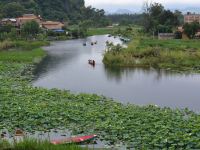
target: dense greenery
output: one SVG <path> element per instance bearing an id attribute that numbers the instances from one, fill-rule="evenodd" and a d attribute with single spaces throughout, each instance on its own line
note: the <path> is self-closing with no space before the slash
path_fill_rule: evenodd
<path id="1" fill-rule="evenodd" d="M 0 139 L 0 149 L 3 150 L 82 150 L 85 148 L 81 148 L 77 146 L 71 145 L 60 145 L 56 146 L 51 144 L 47 141 L 40 141 L 32 139 L 26 139 L 23 141 L 18 142 L 20 143 L 15 143 L 11 144 L 6 141 L 1 141 Z"/>
<path id="2" fill-rule="evenodd" d="M 51 129 L 71 129 L 74 134 L 88 134 L 93 133 L 98 134 L 100 139 L 107 141 L 111 144 L 116 144 L 121 142 L 128 147 L 133 147 L 136 149 L 161 149 L 165 148 L 178 149 L 200 149 L 200 116 L 186 109 L 184 110 L 173 110 L 169 108 L 161 108 L 154 106 L 146 106 L 124 105 L 101 96 L 85 94 L 72 94 L 68 91 L 63 91 L 55 89 L 49 90 L 41 88 L 32 87 L 30 81 L 32 76 L 33 64 L 38 62 L 45 54 L 39 48 L 26 51 L 6 51 L 0 52 L 0 103 L 0 129 L 6 128 L 12 133 L 16 127 L 20 128 L 28 132 L 43 131 L 47 132 Z M 148 45 L 148 43 L 143 43 Z"/>
<path id="3" fill-rule="evenodd" d="M 33 37 L 37 37 L 35 36 L 39 33 L 40 29 L 39 24 L 35 21 L 29 21 L 31 22 L 26 22 L 28 23 L 24 24 L 21 31 L 24 36 L 27 37 L 29 36 L 33 38 Z"/>
<path id="4" fill-rule="evenodd" d="M 3 17 L 17 17 L 25 13 L 33 13 L 39 15 L 41 15 L 44 19 L 55 20 L 63 21 L 67 21 L 70 23 L 78 23 L 81 21 L 87 20 L 91 20 L 93 23 L 90 25 L 97 26 L 103 26 L 108 24 L 109 22 L 106 18 L 104 14 L 104 10 L 95 9 L 91 7 L 85 7 L 84 2 L 84 0 L 32 0 L 26 0 L 28 1 L 20 0 L 0 0 L 0 18 Z"/>
<path id="5" fill-rule="evenodd" d="M 187 24 L 189 23 L 184 24 L 183 29 L 184 27 L 184 31 L 189 38 L 194 38 L 196 33 L 197 33 L 200 28 L 200 26 L 199 22 L 194 22 L 190 24 Z"/>
<path id="6" fill-rule="evenodd" d="M 200 44 L 198 40 L 163 40 L 153 39 L 146 37 L 145 38 L 141 38 L 135 39 L 131 42 L 129 44 L 127 49 L 123 49 L 120 51 L 116 51 L 116 49 L 114 45 L 112 49 L 111 47 L 109 50 L 105 55 L 103 60 L 106 65 L 111 66 L 118 66 L 141 67 L 148 67 L 159 68 L 170 69 L 180 71 L 190 71 L 199 72 L 200 70 Z"/>
<path id="7" fill-rule="evenodd" d="M 143 9 L 144 11 L 143 15 L 144 17 L 142 22 L 144 27 L 145 31 L 150 32 L 156 34 L 159 32 L 163 32 L 164 33 L 168 32 L 172 32 L 173 27 L 175 27 L 181 23 L 180 18 L 182 16 L 181 12 L 177 11 L 173 12 L 169 10 L 166 10 L 162 4 L 158 3 L 150 3 L 146 2 Z"/>
<path id="8" fill-rule="evenodd" d="M 113 15 L 108 15 L 108 18 L 114 23 L 118 23 L 119 25 L 126 26 L 131 24 L 131 25 L 133 24 L 138 25 L 142 25 L 143 15 L 141 14 L 111 14 Z"/>

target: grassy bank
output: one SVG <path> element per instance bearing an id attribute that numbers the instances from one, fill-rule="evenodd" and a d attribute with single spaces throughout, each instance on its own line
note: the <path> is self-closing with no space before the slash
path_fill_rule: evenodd
<path id="1" fill-rule="evenodd" d="M 81 148 L 77 146 L 73 145 L 56 145 L 58 146 L 50 144 L 48 141 L 40 141 L 32 139 L 25 139 L 25 140 L 18 143 L 15 143 L 11 144 L 5 141 L 1 141 L 0 139 L 0 149 L 3 150 L 84 150 L 84 148 Z"/>
<path id="2" fill-rule="evenodd" d="M 187 71 L 192 71 L 199 72 L 200 70 L 200 44 L 198 40 L 162 40 L 145 38 L 141 38 L 139 39 L 134 39 L 130 44 L 129 42 L 128 48 L 121 51 L 120 52 L 112 51 L 107 52 L 104 57 L 104 63 L 109 66 L 119 66 L 140 67 L 149 67 L 160 68 L 176 70 Z"/>
<path id="3" fill-rule="evenodd" d="M 104 27 L 106 28 L 89 28 L 87 32 L 88 37 L 89 36 L 98 35 L 113 34 L 116 29 L 114 28 L 108 28 Z"/>
<path id="4" fill-rule="evenodd" d="M 16 128 L 20 128 L 28 132 L 33 133 L 36 131 L 42 131 L 47 132 L 51 129 L 68 129 L 72 130 L 74 135 L 81 134 L 97 134 L 101 140 L 107 141 L 111 144 L 115 144 L 122 143 L 128 147 L 132 147 L 136 149 L 162 149 L 166 148 L 177 149 L 200 149 L 200 116 L 186 109 L 184 110 L 173 110 L 169 108 L 161 108 L 154 106 L 146 106 L 124 105 L 101 96 L 86 94 L 80 94 L 76 95 L 69 92 L 55 89 L 49 90 L 41 88 L 32 87 L 30 82 L 32 75 L 32 71 L 34 68 L 34 62 L 35 58 L 40 59 L 44 56 L 42 50 L 37 48 L 37 49 L 18 51 L 0 51 L 0 64 L 0 130 L 7 128 L 12 134 Z M 28 59 L 25 58 L 29 55 Z"/>

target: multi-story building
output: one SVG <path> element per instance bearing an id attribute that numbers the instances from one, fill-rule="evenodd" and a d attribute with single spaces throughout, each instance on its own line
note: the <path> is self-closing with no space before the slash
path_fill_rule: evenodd
<path id="1" fill-rule="evenodd" d="M 184 14 L 184 23 L 186 23 L 199 22 L 200 24 L 200 14 L 193 14 L 188 12 L 185 16 Z"/>

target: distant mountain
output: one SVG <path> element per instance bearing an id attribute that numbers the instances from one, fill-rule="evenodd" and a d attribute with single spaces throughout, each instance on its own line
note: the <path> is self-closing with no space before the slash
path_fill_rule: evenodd
<path id="1" fill-rule="evenodd" d="M 127 9 L 119 9 L 114 13 L 117 14 L 132 14 L 133 12 Z"/>

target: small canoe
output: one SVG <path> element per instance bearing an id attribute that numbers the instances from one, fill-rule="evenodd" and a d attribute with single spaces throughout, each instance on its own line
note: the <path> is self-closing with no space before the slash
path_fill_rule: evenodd
<path id="1" fill-rule="evenodd" d="M 96 62 L 93 60 L 88 60 L 88 63 L 91 65 L 95 66 Z"/>
<path id="2" fill-rule="evenodd" d="M 51 141 L 51 144 L 58 145 L 65 144 L 69 144 L 74 143 L 78 144 L 86 142 L 93 140 L 98 136 L 96 135 L 90 135 L 86 136 L 82 136 L 67 138 L 59 140 L 55 140 Z"/>

